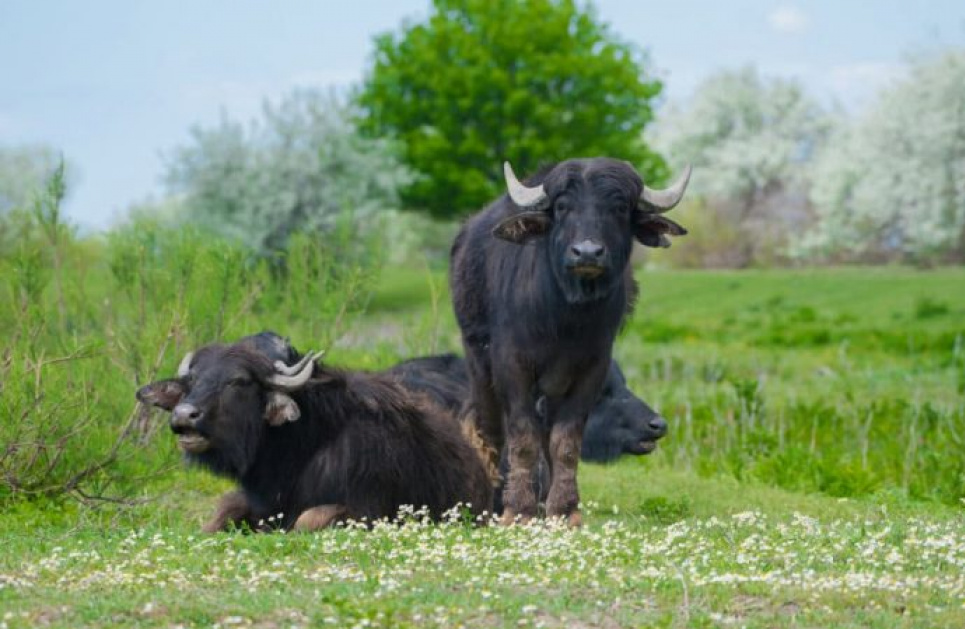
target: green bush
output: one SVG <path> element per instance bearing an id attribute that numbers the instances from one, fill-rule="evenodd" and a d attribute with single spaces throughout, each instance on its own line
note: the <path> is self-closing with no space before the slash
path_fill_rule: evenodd
<path id="1" fill-rule="evenodd" d="M 135 402 L 135 388 L 155 378 L 170 376 L 185 352 L 205 343 L 232 339 L 264 329 L 274 329 L 291 337 L 299 347 L 325 348 L 334 342 L 365 304 L 380 263 L 378 241 L 371 237 L 360 237 L 350 219 L 323 235 L 304 233 L 293 235 L 287 250 L 271 258 L 259 257 L 247 248 L 191 227 L 175 229 L 142 218 L 101 238 L 79 239 L 59 216 L 62 179 L 54 178 L 32 212 L 20 216 L 19 244 L 0 258 L 0 321 L 6 334 L 0 369 L 0 501 L 15 496 L 70 494 L 84 498 L 113 497 L 137 491 L 143 479 L 175 463 L 174 448 L 155 437 L 164 420 Z"/>

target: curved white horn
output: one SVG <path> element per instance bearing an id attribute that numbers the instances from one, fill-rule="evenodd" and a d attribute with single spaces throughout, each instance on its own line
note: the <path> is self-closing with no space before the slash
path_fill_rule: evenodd
<path id="1" fill-rule="evenodd" d="M 313 372 L 315 364 L 315 359 L 323 353 L 309 352 L 306 356 L 299 364 L 303 364 L 301 368 L 298 372 L 291 374 L 281 373 L 277 373 L 268 378 L 267 383 L 274 387 L 285 390 L 290 391 L 296 390 L 302 387 L 309 379 Z"/>
<path id="2" fill-rule="evenodd" d="M 193 358 L 193 352 L 188 352 L 184 357 L 178 366 L 177 375 L 182 378 L 189 375 L 190 365 Z"/>
<path id="3" fill-rule="evenodd" d="M 515 175 L 509 162 L 507 160 L 504 164 L 504 175 L 506 182 L 509 196 L 516 205 L 525 208 L 536 206 L 546 200 L 547 196 L 544 188 L 542 184 L 533 188 L 527 187 L 520 182 Z"/>
<path id="4" fill-rule="evenodd" d="M 273 365 L 277 372 L 284 375 L 293 375 L 301 371 L 307 362 L 321 357 L 325 352 L 317 352 L 313 359 L 311 353 L 307 354 L 295 364 L 290 366 L 280 360 L 276 360 Z"/>
<path id="5" fill-rule="evenodd" d="M 692 171 L 692 167 L 688 164 L 685 168 L 683 173 L 669 188 L 662 190 L 654 190 L 645 186 L 641 195 L 641 200 L 646 204 L 656 213 L 663 213 L 670 210 L 678 204 L 682 198 L 688 184 Z"/>

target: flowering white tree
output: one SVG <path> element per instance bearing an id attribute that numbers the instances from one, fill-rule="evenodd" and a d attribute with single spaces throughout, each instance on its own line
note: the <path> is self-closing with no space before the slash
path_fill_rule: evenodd
<path id="1" fill-rule="evenodd" d="M 384 141 L 363 139 L 356 132 L 350 109 L 333 96 L 309 90 L 297 90 L 274 106 L 266 102 L 262 117 L 246 125 L 226 119 L 212 129 L 194 128 L 192 144 L 178 149 L 168 163 L 167 183 L 183 207 L 182 217 L 196 221 L 217 232 L 238 239 L 265 253 L 284 248 L 290 235 L 299 230 L 332 232 L 343 218 L 374 225 L 378 214 L 398 206 L 397 190 L 410 179 L 406 169 L 397 162 Z"/>
<path id="2" fill-rule="evenodd" d="M 711 77 L 698 87 L 691 100 L 683 106 L 672 106 L 659 118 L 654 137 L 655 146 L 678 168 L 683 163 L 693 163 L 695 171 L 690 190 L 705 199 L 706 210 L 716 214 L 713 220 L 730 226 L 738 241 L 721 248 L 731 259 L 716 260 L 718 265 L 743 266 L 765 257 L 780 256 L 789 236 L 808 220 L 806 193 L 812 158 L 827 136 L 831 121 L 825 110 L 794 81 L 761 77 L 752 66 L 737 70 L 723 71 Z"/>
<path id="3" fill-rule="evenodd" d="M 818 253 L 831 257 L 965 262 L 965 49 L 913 61 L 905 78 L 883 91 L 872 108 L 834 135 L 818 161 L 811 195 L 819 219 L 814 228 L 799 241 L 802 254 Z"/>

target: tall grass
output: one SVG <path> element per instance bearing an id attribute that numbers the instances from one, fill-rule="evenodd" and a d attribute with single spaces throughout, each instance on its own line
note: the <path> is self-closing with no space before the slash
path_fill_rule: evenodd
<path id="1" fill-rule="evenodd" d="M 644 289 L 640 307 L 617 346 L 632 386 L 672 419 L 660 462 L 674 469 L 754 479 L 789 489 L 849 497 L 888 492 L 959 505 L 965 497 L 965 399 L 963 345 L 965 331 L 965 272 L 957 268 L 924 272 L 898 268 L 706 273 L 643 273 Z"/>
<path id="2" fill-rule="evenodd" d="M 134 401 L 136 387 L 156 377 L 169 375 L 188 348 L 266 329 L 277 329 L 302 347 L 326 347 L 346 329 L 365 304 L 372 276 L 379 270 L 378 249 L 372 239 L 360 239 L 347 218 L 332 234 L 295 236 L 286 251 L 272 258 L 257 257 L 241 246 L 191 228 L 171 230 L 142 218 L 103 237 L 80 239 L 59 214 L 64 182 L 60 170 L 30 211 L 20 212 L 7 220 L 17 237 L 8 239 L 0 257 L 0 323 L 4 332 L 0 357 L 0 501 L 14 497 L 69 494 L 86 500 L 115 499 L 136 493 L 144 479 L 175 463 L 173 449 L 155 439 L 160 418 Z"/>
<path id="3" fill-rule="evenodd" d="M 641 483 L 664 470 L 688 471 L 706 476 L 727 476 L 801 491 L 840 496 L 892 495 L 961 505 L 965 494 L 965 284 L 964 269 L 849 268 L 845 269 L 640 272 L 641 296 L 634 315 L 614 345 L 632 390 L 667 416 L 671 429 L 654 455 L 622 462 L 640 468 Z M 358 349 L 366 355 L 386 356 L 381 366 L 398 354 L 460 349 L 458 332 L 449 308 L 444 273 L 388 272 L 355 336 L 370 341 Z M 405 343 L 395 342 L 388 353 L 374 331 L 401 320 Z M 431 313 L 438 326 L 431 337 L 420 332 Z M 434 309 L 428 305 L 441 300 L 445 307 Z"/>
<path id="4" fill-rule="evenodd" d="M 334 360 L 362 368 L 381 368 L 407 356 L 461 349 L 443 271 L 390 269 L 375 283 L 381 264 L 379 241 L 360 239 L 349 219 L 325 236 L 298 235 L 276 258 L 258 258 L 240 246 L 192 229 L 166 229 L 142 218 L 101 238 L 79 238 L 58 214 L 62 188 L 56 179 L 31 210 L 7 220 L 0 244 L 0 325 L 4 332 L 0 354 L 0 501 L 16 496 L 55 495 L 114 498 L 138 493 L 148 478 L 175 464 L 176 454 L 168 439 L 157 439 L 161 418 L 136 404 L 132 393 L 143 383 L 172 373 L 185 352 L 202 344 L 274 328 L 303 349 L 335 346 Z M 655 455 L 622 463 L 641 467 L 641 479 L 668 469 L 757 481 L 789 489 L 837 496 L 896 495 L 960 505 L 965 493 L 965 270 L 883 268 L 721 272 L 641 272 L 641 301 L 614 348 L 633 390 L 667 416 L 671 429 Z"/>

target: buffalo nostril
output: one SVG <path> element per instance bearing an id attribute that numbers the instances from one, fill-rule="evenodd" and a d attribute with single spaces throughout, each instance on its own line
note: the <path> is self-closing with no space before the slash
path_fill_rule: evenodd
<path id="1" fill-rule="evenodd" d="M 202 417 L 203 413 L 199 408 L 191 404 L 182 403 L 177 405 L 173 411 L 171 422 L 172 429 L 176 432 L 190 428 Z"/>
<path id="2" fill-rule="evenodd" d="M 664 433 L 667 428 L 667 423 L 663 418 L 658 416 L 653 418 L 649 422 L 649 427 L 655 432 L 660 433 Z"/>
<path id="3" fill-rule="evenodd" d="M 599 261 L 604 255 L 606 250 L 604 246 L 591 240 L 585 240 L 571 247 L 571 252 L 577 257 L 582 260 Z"/>

